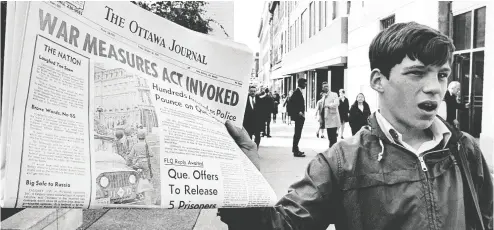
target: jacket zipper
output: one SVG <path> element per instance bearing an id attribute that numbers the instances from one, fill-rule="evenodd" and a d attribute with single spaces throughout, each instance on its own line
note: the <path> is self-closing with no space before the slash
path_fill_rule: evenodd
<path id="1" fill-rule="evenodd" d="M 423 156 L 419 156 L 418 158 L 420 162 L 422 170 L 425 172 L 429 171 L 428 170 L 428 169 L 423 158 Z M 427 173 L 425 173 L 426 175 L 427 177 Z"/>
<path id="2" fill-rule="evenodd" d="M 421 165 L 422 170 L 425 172 L 429 171 L 428 170 L 427 166 L 426 165 L 424 160 L 424 156 L 432 153 L 436 153 L 445 151 L 448 149 L 440 149 L 442 150 L 438 150 L 424 153 L 423 155 L 418 157 Z M 427 175 L 427 173 L 425 174 Z"/>
<path id="3" fill-rule="evenodd" d="M 414 153 L 404 147 L 400 145 L 395 143 L 391 143 L 391 145 L 395 145 L 394 146 L 399 148 L 410 154 L 414 154 L 413 155 L 418 157 L 422 170 L 422 171 L 427 172 L 428 170 L 428 169 L 425 163 L 424 158 L 427 155 L 431 153 L 433 153 L 442 152 L 447 150 L 446 148 L 444 149 L 428 152 L 425 153 L 421 156 L 416 156 L 418 155 Z M 428 176 L 427 173 L 426 174 L 425 172 L 426 176 Z"/>
<path id="4" fill-rule="evenodd" d="M 429 194 L 430 204 L 432 211 L 431 209 L 432 220 L 434 222 L 430 223 L 434 226 L 434 229 L 436 229 L 436 224 L 434 223 L 435 215 L 434 213 L 435 207 L 433 200 L 432 190 L 429 183 L 428 169 L 426 163 L 425 165 L 424 157 L 429 154 L 431 153 L 435 153 L 445 151 L 448 149 L 440 149 L 442 150 L 438 150 L 424 153 L 423 155 L 419 156 L 418 157 L 423 173 L 424 172 L 426 180 L 426 184 L 427 190 Z M 414 154 L 416 157 L 417 155 L 409 150 L 402 146 L 397 144 L 392 144 L 394 145 L 409 153 Z"/>

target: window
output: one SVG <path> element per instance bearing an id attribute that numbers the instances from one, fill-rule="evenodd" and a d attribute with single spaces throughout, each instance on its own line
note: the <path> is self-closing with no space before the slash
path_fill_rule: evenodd
<path id="1" fill-rule="evenodd" d="M 285 1 L 281 1 L 280 3 L 281 4 L 277 6 L 281 9 L 280 10 L 279 18 L 282 18 L 284 16 L 285 12 L 284 8 L 285 6 Z"/>
<path id="2" fill-rule="evenodd" d="M 296 38 L 296 27 L 295 25 L 297 24 L 295 24 L 291 26 L 291 50 L 295 48 Z"/>
<path id="3" fill-rule="evenodd" d="M 481 7 L 483 8 L 476 9 L 474 15 L 474 42 L 473 44 L 474 48 L 484 47 L 485 45 L 485 34 L 486 14 L 486 7 Z"/>
<path id="4" fill-rule="evenodd" d="M 299 31 L 299 20 L 298 18 L 295 22 L 295 43 L 294 47 L 296 48 L 298 45 L 300 37 L 298 36 L 300 36 Z"/>
<path id="5" fill-rule="evenodd" d="M 286 17 L 288 12 L 288 2 L 283 1 L 282 4 L 284 11 L 284 17 Z"/>
<path id="6" fill-rule="evenodd" d="M 301 15 L 301 43 L 302 43 L 307 40 L 307 39 L 309 36 L 309 25 L 308 23 L 309 19 L 307 11 L 307 8 L 306 11 L 305 9 Z"/>
<path id="7" fill-rule="evenodd" d="M 454 44 L 457 50 L 471 49 L 471 12 L 466 13 L 455 16 L 454 17 L 453 22 L 454 26 L 453 35 Z"/>
<path id="8" fill-rule="evenodd" d="M 286 33 L 286 31 L 282 31 L 282 36 L 284 39 L 282 43 L 284 49 L 283 50 L 282 54 L 285 54 L 287 51 L 287 46 L 286 44 L 288 39 Z"/>
<path id="9" fill-rule="evenodd" d="M 288 33 L 289 33 L 288 40 L 289 38 L 288 44 L 289 42 L 288 47 L 290 48 L 288 48 L 289 50 L 287 51 L 291 51 L 293 48 L 293 28 L 292 24 L 289 28 Z"/>
<path id="10" fill-rule="evenodd" d="M 323 30 L 321 29 L 325 27 L 326 18 L 325 20 L 326 17 L 325 12 L 325 10 L 326 2 L 323 2 L 319 1 L 319 30 Z"/>
<path id="11" fill-rule="evenodd" d="M 383 30 L 389 27 L 393 24 L 395 23 L 395 15 L 391 15 L 393 16 L 390 16 L 386 18 L 381 20 L 381 30 Z"/>
<path id="12" fill-rule="evenodd" d="M 327 26 L 327 17 L 328 13 L 327 15 L 328 9 L 328 1 L 324 1 L 324 26 Z"/>
<path id="13" fill-rule="evenodd" d="M 333 1 L 332 4 L 333 8 L 332 11 L 332 13 L 333 11 L 332 16 L 333 21 L 337 16 L 337 3 L 338 5 L 337 1 Z"/>
<path id="14" fill-rule="evenodd" d="M 283 43 L 284 45 L 283 41 L 284 43 L 283 37 L 284 37 L 282 32 L 281 36 L 280 51 L 280 55 L 283 54 Z"/>
<path id="15" fill-rule="evenodd" d="M 292 36 L 293 36 L 292 43 L 293 45 L 292 44 L 292 49 L 295 49 L 297 40 L 297 27 L 296 22 L 297 22 L 296 20 L 293 26 Z"/>
<path id="16" fill-rule="evenodd" d="M 290 29 L 289 26 L 285 32 L 285 43 L 286 45 L 285 48 L 287 54 L 290 50 Z"/>
<path id="17" fill-rule="evenodd" d="M 278 21 L 281 21 L 282 17 L 283 17 L 284 11 L 282 6 L 278 5 L 276 8 L 277 12 L 278 10 L 277 18 L 278 16 Z M 281 3 L 283 3 L 282 1 Z"/>
<path id="18" fill-rule="evenodd" d="M 309 6 L 309 38 L 313 36 L 311 35 L 314 35 L 316 30 L 315 31 L 316 26 L 315 28 L 316 21 L 315 18 L 315 3 L 313 2 L 311 2 Z"/>

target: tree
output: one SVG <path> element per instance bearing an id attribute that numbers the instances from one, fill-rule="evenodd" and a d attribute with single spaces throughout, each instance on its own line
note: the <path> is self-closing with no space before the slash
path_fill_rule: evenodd
<path id="1" fill-rule="evenodd" d="M 153 2 L 131 1 L 140 7 L 164 18 L 194 31 L 207 34 L 213 30 L 209 23 L 214 23 L 218 25 L 223 31 L 226 36 L 229 37 L 223 26 L 215 20 L 210 18 L 205 18 L 204 14 L 206 13 L 206 10 L 203 8 L 210 3 L 202 1 L 165 1 Z"/>

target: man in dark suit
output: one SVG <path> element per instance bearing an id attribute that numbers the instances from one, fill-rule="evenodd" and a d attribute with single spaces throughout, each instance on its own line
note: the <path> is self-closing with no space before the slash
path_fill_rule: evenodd
<path id="1" fill-rule="evenodd" d="M 273 113 L 273 122 L 276 123 L 277 113 L 279 112 L 278 110 L 278 106 L 280 103 L 280 98 L 281 100 L 280 96 L 276 90 L 273 95 L 274 106 Z"/>
<path id="2" fill-rule="evenodd" d="M 297 83 L 298 87 L 293 93 L 290 99 L 290 115 L 291 119 L 295 122 L 295 128 L 293 140 L 292 151 L 295 157 L 305 157 L 305 153 L 300 151 L 298 145 L 300 140 L 303 127 L 305 120 L 305 104 L 303 95 L 301 90 L 306 88 L 306 79 L 300 78 Z"/>
<path id="3" fill-rule="evenodd" d="M 444 97 L 444 100 L 446 104 L 447 113 L 446 116 L 446 121 L 454 127 L 460 128 L 459 127 L 459 123 L 457 119 L 456 118 L 457 113 L 457 109 L 464 110 L 468 108 L 469 108 L 469 103 L 465 104 L 463 104 L 459 103 L 457 97 L 459 96 L 460 92 L 460 83 L 456 81 L 452 81 L 448 86 L 448 89 Z"/>
<path id="4" fill-rule="evenodd" d="M 248 132 L 250 139 L 254 134 L 255 138 L 254 141 L 257 145 L 259 147 L 261 137 L 260 136 L 261 126 L 262 122 L 260 114 L 261 112 L 258 105 L 259 98 L 256 94 L 256 86 L 249 86 L 249 93 L 245 110 L 243 123 L 244 129 Z"/>
<path id="5" fill-rule="evenodd" d="M 267 136 L 268 138 L 272 137 L 270 135 L 270 131 L 271 115 L 273 111 L 274 103 L 273 99 L 269 94 L 269 89 L 265 88 L 263 92 L 259 95 L 259 108 L 260 112 L 262 115 L 262 120 L 263 125 L 262 132 L 262 137 Z"/>

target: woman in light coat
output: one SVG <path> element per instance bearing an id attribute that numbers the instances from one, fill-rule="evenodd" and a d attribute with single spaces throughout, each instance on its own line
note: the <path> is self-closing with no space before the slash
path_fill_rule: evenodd
<path id="1" fill-rule="evenodd" d="M 324 138 L 324 133 L 326 130 L 323 117 L 324 116 L 324 112 L 322 111 L 323 107 L 323 105 L 322 104 L 326 95 L 325 93 L 322 92 L 320 93 L 321 97 L 322 98 L 317 101 L 317 106 L 315 116 L 316 120 L 318 120 L 319 126 L 316 132 L 316 136 L 319 138 L 321 135 L 321 138 Z"/>
<path id="2" fill-rule="evenodd" d="M 286 103 L 287 98 L 285 94 L 282 94 L 280 103 L 278 105 L 278 110 L 281 114 L 282 116 L 282 122 L 285 123 L 286 123 L 286 119 L 287 115 L 286 106 L 285 101 Z"/>
<path id="3" fill-rule="evenodd" d="M 339 104 L 339 99 L 338 94 L 329 91 L 321 104 L 324 106 L 324 127 L 326 128 L 329 142 L 330 142 L 329 147 L 330 147 L 336 143 L 337 139 L 337 130 L 341 125 L 338 108 Z"/>

